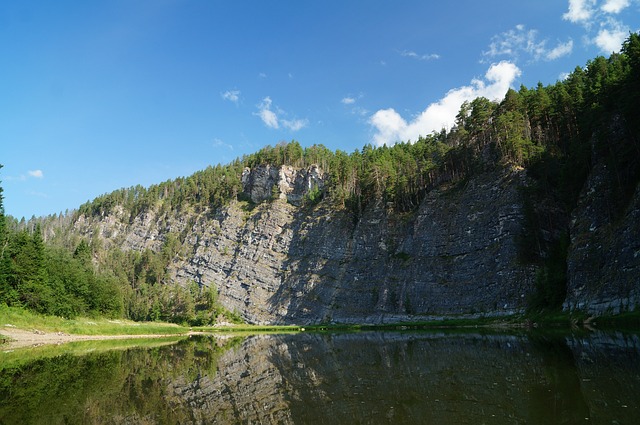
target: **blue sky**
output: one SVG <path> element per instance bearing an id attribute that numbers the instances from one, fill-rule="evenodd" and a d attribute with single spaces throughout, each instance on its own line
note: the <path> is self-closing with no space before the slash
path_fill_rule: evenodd
<path id="1" fill-rule="evenodd" d="M 352 152 L 368 143 L 379 144 L 411 139 L 451 125 L 462 101 L 481 96 L 499 100 L 509 87 L 551 84 L 595 56 L 619 50 L 621 41 L 632 31 L 640 31 L 640 0 L 413 1 L 345 0 L 303 1 L 184 0 L 32 1 L 0 2 L 0 161 L 5 213 L 26 218 L 71 210 L 101 194 L 137 184 L 146 186 L 222 163 L 280 141 L 298 140 L 305 147 L 319 142 L 330 148 Z"/>

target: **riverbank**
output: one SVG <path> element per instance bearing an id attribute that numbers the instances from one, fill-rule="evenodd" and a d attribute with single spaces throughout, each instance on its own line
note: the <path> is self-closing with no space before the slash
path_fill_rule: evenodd
<path id="1" fill-rule="evenodd" d="M 189 327 L 159 322 L 139 322 L 102 318 L 83 318 L 69 319 L 53 316 L 44 316 L 19 308 L 0 306 L 0 349 L 7 350 L 51 344 L 57 345 L 69 342 L 107 340 L 144 339 L 201 334 L 211 334 L 224 335 L 254 333 L 336 332 L 427 330 L 432 329 L 452 329 L 467 330 L 471 328 L 483 328 L 488 331 L 504 332 L 510 330 L 528 328 L 550 328 L 617 329 L 626 328 L 640 329 L 640 312 L 634 312 L 611 316 L 589 317 L 584 315 L 563 313 L 533 315 L 527 314 L 498 317 L 471 317 L 467 316 L 445 317 L 420 322 L 392 323 L 379 325 L 363 324 L 342 324 L 338 323 L 307 325 L 240 325 L 228 323 L 221 323 L 214 326 Z"/>
<path id="2" fill-rule="evenodd" d="M 34 347 L 51 344 L 56 345 L 72 342 L 82 341 L 103 340 L 132 339 L 145 339 L 169 337 L 182 335 L 180 334 L 137 334 L 133 335 L 129 334 L 113 335 L 84 335 L 70 334 L 59 331 L 57 332 L 48 332 L 37 330 L 28 330 L 4 326 L 0 330 L 0 335 L 6 340 L 0 347 L 3 350 L 12 350 L 20 348 Z M 185 336 L 190 334 L 188 331 Z"/>
<path id="3" fill-rule="evenodd" d="M 47 316 L 35 313 L 21 308 L 0 306 L 0 348 L 8 349 L 49 344 L 59 344 L 76 341 L 142 338 L 153 338 L 167 336 L 187 335 L 190 328 L 174 324 L 154 322 L 135 322 L 126 320 L 103 318 L 78 318 L 70 319 L 54 316 Z"/>

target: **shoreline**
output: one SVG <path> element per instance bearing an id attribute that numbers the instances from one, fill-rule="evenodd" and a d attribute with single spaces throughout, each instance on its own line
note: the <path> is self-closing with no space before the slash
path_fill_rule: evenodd
<path id="1" fill-rule="evenodd" d="M 146 334 L 132 335 L 128 334 L 112 335 L 83 335 L 69 334 L 62 332 L 45 332 L 37 330 L 28 330 L 10 327 L 5 327 L 0 328 L 0 335 L 9 338 L 6 342 L 0 345 L 0 350 L 4 351 L 23 348 L 36 347 L 44 345 L 58 345 L 72 342 L 98 340 L 139 339 L 145 339 L 171 337 L 186 337 L 192 335 L 198 334 L 198 332 L 191 332 L 180 334 Z"/>

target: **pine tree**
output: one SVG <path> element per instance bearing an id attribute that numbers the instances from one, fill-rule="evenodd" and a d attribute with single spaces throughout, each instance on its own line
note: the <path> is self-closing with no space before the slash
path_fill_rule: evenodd
<path id="1" fill-rule="evenodd" d="M 3 193 L 3 189 L 0 185 L 0 303 L 7 303 L 8 299 L 8 294 L 10 289 L 8 280 L 10 263 L 9 264 L 8 247 L 9 241 L 5 215 L 4 216 Z M 3 167 L 0 163 L 0 169 Z"/>

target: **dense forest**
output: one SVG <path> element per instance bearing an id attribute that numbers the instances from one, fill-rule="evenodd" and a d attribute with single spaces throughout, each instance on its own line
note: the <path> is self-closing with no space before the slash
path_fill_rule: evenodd
<path id="1" fill-rule="evenodd" d="M 241 181 L 243 170 L 261 165 L 307 167 L 316 164 L 327 176 L 328 185 L 306 195 L 309 207 L 321 201 L 351 214 L 355 223 L 370 203 L 382 204 L 393 213 L 409 214 L 417 210 L 427 191 L 445 182 L 461 182 L 476 173 L 502 167 L 525 167 L 531 184 L 522 190 L 526 214 L 526 230 L 521 236 L 521 260 L 539 266 L 538 295 L 531 300 L 532 309 L 557 308 L 562 304 L 568 242 L 568 218 L 575 205 L 596 157 L 607 162 L 613 172 L 612 187 L 614 201 L 607 206 L 609 215 L 614 218 L 624 211 L 640 178 L 640 35 L 631 33 L 619 53 L 595 58 L 552 85 L 509 89 L 502 101 L 494 102 L 482 97 L 463 104 L 451 129 L 383 147 L 368 145 L 354 152 L 332 151 L 319 144 L 304 148 L 296 141 L 269 146 L 225 165 L 215 165 L 185 178 L 179 178 L 145 188 L 141 186 L 117 190 L 86 203 L 73 212 L 23 221 L 4 216 L 0 191 L 0 244 L 2 248 L 0 271 L 0 304 L 26 307 L 40 312 L 71 317 L 85 313 L 143 320 L 167 320 L 192 323 L 211 323 L 221 316 L 236 320 L 238 316 L 225 310 L 216 302 L 216 289 L 164 284 L 169 261 L 180 252 L 183 241 L 180 234 L 168 234 L 160 252 L 104 250 L 96 240 L 88 241 L 72 235 L 60 235 L 44 243 L 41 228 L 72 223 L 80 217 L 104 217 L 120 207 L 131 220 L 148 210 L 177 215 L 187 211 L 212 214 L 233 200 L 245 200 Z"/>

